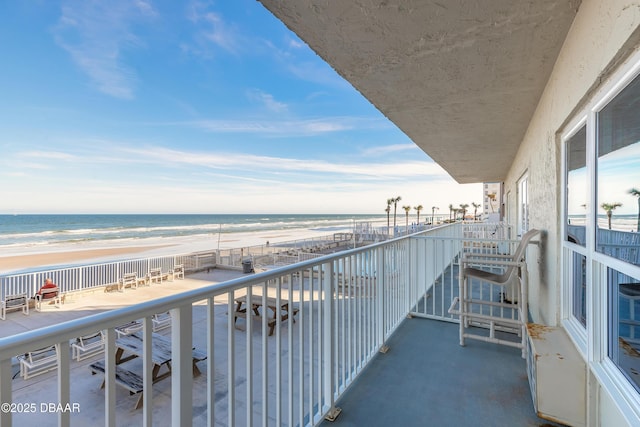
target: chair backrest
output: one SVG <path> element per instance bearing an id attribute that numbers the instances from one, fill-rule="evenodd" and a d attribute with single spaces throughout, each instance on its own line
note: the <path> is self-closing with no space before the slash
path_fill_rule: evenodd
<path id="1" fill-rule="evenodd" d="M 517 262 L 524 260 L 526 253 L 527 246 L 530 242 L 533 237 L 537 235 L 540 231 L 536 229 L 531 229 L 524 234 L 520 242 L 513 255 L 513 260 Z"/>
<path id="2" fill-rule="evenodd" d="M 59 290 L 58 286 L 51 288 L 45 288 L 40 290 L 41 299 L 50 299 L 58 296 Z"/>
<path id="3" fill-rule="evenodd" d="M 30 363 L 34 363 L 41 360 L 48 359 L 55 357 L 57 358 L 57 347 L 53 345 L 52 346 L 46 347 L 26 353 L 27 358 Z"/>
<path id="4" fill-rule="evenodd" d="M 483 280 L 498 284 L 502 284 L 509 283 L 520 271 L 519 266 L 512 264 L 507 267 L 502 274 L 486 274 L 486 271 L 482 276 Z M 540 230 L 532 229 L 523 235 L 521 240 L 513 254 L 510 257 L 509 261 L 514 262 L 519 262 L 524 261 L 526 253 L 526 249 L 532 238 L 538 234 Z M 465 269 L 468 275 L 473 276 L 472 270 L 483 271 L 481 270 L 472 268 L 470 269 Z"/>
<path id="5" fill-rule="evenodd" d="M 83 346 L 96 341 L 104 341 L 105 339 L 103 331 L 98 332 L 76 338 L 76 340 L 79 344 Z"/>
<path id="6" fill-rule="evenodd" d="M 520 242 L 517 247 L 512 256 L 512 262 L 520 262 L 525 260 L 526 252 L 527 247 L 533 237 L 539 233 L 539 230 L 535 229 L 531 229 L 523 235 Z M 519 274 L 519 267 L 515 265 L 510 265 L 501 276 L 504 282 L 511 280 L 514 274 Z"/>

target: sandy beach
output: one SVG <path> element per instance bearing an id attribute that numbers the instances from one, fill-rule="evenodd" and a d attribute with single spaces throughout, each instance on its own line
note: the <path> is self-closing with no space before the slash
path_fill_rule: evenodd
<path id="1" fill-rule="evenodd" d="M 132 254 L 145 251 L 163 246 L 158 246 L 154 247 L 128 247 L 92 249 L 30 254 L 6 256 L 0 256 L 0 272 L 5 271 L 50 265 L 65 264 L 73 263 L 95 258 L 101 258 L 111 256 L 120 256 Z"/>
<path id="2" fill-rule="evenodd" d="M 38 267 L 64 265 L 83 263 L 94 263 L 105 262 L 117 259 L 136 257 L 150 257 L 180 254 L 218 249 L 230 249 L 276 243 L 330 235 L 333 233 L 326 230 L 293 229 L 282 231 L 236 233 L 164 238 L 139 239 L 105 243 L 101 242 L 90 242 L 41 246 L 22 247 L 16 246 L 1 249 L 0 256 L 0 274 Z"/>

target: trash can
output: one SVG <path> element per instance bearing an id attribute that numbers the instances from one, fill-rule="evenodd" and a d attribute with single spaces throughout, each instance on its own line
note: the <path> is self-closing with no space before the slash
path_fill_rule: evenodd
<path id="1" fill-rule="evenodd" d="M 253 270 L 252 261 L 250 260 L 243 260 L 242 263 L 243 269 L 243 273 L 248 274 L 246 273 L 251 273 L 255 270 Z"/>

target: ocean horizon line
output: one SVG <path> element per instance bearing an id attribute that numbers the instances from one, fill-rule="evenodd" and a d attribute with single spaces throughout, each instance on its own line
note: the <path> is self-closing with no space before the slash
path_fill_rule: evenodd
<path id="1" fill-rule="evenodd" d="M 245 233 L 280 232 L 295 230 L 351 230 L 356 223 L 379 223 L 386 220 L 386 214 L 381 214 L 188 214 L 66 214 L 0 215 L 0 248 L 41 247 L 44 251 L 47 246 L 65 244 L 76 246 L 83 243 L 100 242 L 106 245 L 117 242 L 135 243 L 144 240 L 152 239 L 165 240 L 176 237 L 205 239 L 215 236 Z"/>

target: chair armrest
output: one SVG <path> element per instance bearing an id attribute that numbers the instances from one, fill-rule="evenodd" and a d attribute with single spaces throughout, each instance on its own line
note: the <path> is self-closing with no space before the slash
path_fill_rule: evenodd
<path id="1" fill-rule="evenodd" d="M 486 265 L 507 266 L 520 266 L 527 263 L 524 261 L 519 261 L 499 260 L 481 260 L 483 261 L 475 262 L 466 262 L 463 264 L 475 264 Z"/>
<path id="2" fill-rule="evenodd" d="M 463 260 L 470 259 L 479 258 L 477 259 L 492 258 L 497 258 L 506 259 L 513 258 L 513 255 L 497 254 L 464 254 L 462 258 Z"/>

